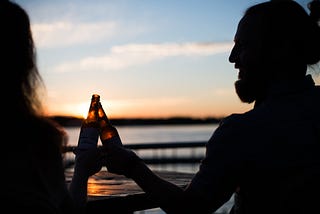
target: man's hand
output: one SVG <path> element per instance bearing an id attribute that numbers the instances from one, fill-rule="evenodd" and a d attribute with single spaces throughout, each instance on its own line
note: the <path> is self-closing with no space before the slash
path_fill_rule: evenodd
<path id="1" fill-rule="evenodd" d="M 122 146 L 121 146 L 114 144 L 107 144 L 103 146 L 103 150 L 105 153 L 106 166 L 109 172 L 117 174 L 125 175 L 126 177 L 130 177 L 130 175 L 134 167 L 138 162 L 143 161 L 131 150 L 127 149 Z"/>

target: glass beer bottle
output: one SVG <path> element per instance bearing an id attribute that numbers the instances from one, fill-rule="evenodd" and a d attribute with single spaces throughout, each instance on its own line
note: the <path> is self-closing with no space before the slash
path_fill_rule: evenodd
<path id="1" fill-rule="evenodd" d="M 99 134 L 98 111 L 100 98 L 101 97 L 97 94 L 93 94 L 92 96 L 90 105 L 89 110 L 87 116 L 83 121 L 81 126 L 79 138 L 78 143 L 78 149 L 83 150 L 84 150 L 97 147 L 97 146 L 99 135 Z"/>
<path id="2" fill-rule="evenodd" d="M 100 128 L 100 139 L 103 145 L 107 144 L 108 143 L 112 143 L 122 146 L 122 142 L 120 138 L 120 136 L 116 128 L 112 125 L 105 112 L 100 102 L 99 103 L 99 107 L 98 112 Z"/>

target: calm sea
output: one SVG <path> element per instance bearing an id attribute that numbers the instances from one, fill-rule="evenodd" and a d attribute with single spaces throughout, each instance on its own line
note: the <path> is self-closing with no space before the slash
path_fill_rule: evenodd
<path id="1" fill-rule="evenodd" d="M 204 125 L 161 125 L 139 126 L 121 126 L 117 127 L 119 133 L 124 144 L 149 143 L 171 142 L 196 141 L 207 141 L 211 136 L 213 132 L 216 128 L 218 124 L 206 124 Z M 80 127 L 66 127 L 66 130 L 69 136 L 69 145 L 77 145 Z"/>
<path id="2" fill-rule="evenodd" d="M 187 142 L 206 142 L 211 136 L 213 132 L 216 128 L 218 124 L 203 124 L 199 125 L 161 125 L 139 126 L 121 126 L 117 127 L 119 133 L 121 137 L 123 144 L 139 144 L 154 143 Z M 154 150 L 136 151 L 139 155 L 144 157 L 161 156 L 169 156 L 176 155 L 187 156 L 192 154 L 194 156 L 203 156 L 205 151 L 204 148 L 193 148 L 189 149 L 180 149 L 172 150 L 174 149 L 158 150 Z M 197 165 L 193 164 L 185 165 L 187 164 L 173 165 L 162 165 L 152 166 L 150 167 L 157 169 L 162 169 L 179 171 L 184 172 L 194 172 L 198 169 Z M 69 137 L 69 145 L 76 146 L 78 142 L 80 127 L 65 127 Z M 74 158 L 73 154 L 69 154 L 69 158 Z M 101 144 L 100 140 L 97 144 Z"/>
<path id="3" fill-rule="evenodd" d="M 123 144 L 135 144 L 158 143 L 183 142 L 198 142 L 208 141 L 214 131 L 217 127 L 217 124 L 207 124 L 203 125 L 162 125 L 140 126 L 121 126 L 117 127 L 119 133 L 121 137 Z M 199 169 L 197 164 L 179 164 L 181 165 L 173 164 L 166 164 L 164 165 L 151 166 L 151 168 L 156 169 L 172 170 L 184 172 L 195 172 Z M 66 127 L 67 135 L 68 133 L 69 140 L 68 144 L 72 146 L 76 146 L 78 142 L 80 127 Z M 194 154 L 203 155 L 205 151 L 204 148 L 197 148 L 195 149 L 191 149 L 192 151 L 186 149 L 182 149 L 178 154 L 185 155 L 191 152 L 194 156 Z M 153 209 L 145 211 L 135 213 L 154 214 L 165 214 L 159 209 Z M 218 213 L 223 213 L 230 208 L 232 201 L 229 202 L 221 208 L 220 208 Z M 157 151 L 149 151 L 149 152 L 138 154 L 142 156 L 155 155 L 153 154 L 159 155 Z M 172 151 L 166 149 L 166 154 L 159 154 L 162 155 L 170 155 Z M 101 141 L 97 142 L 101 145 Z"/>

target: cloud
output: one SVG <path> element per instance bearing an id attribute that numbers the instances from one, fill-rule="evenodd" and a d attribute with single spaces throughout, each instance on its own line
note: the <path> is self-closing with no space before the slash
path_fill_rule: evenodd
<path id="1" fill-rule="evenodd" d="M 87 23 L 79 23 L 65 22 L 61 21 L 61 22 L 34 24 L 32 26 L 32 31 L 35 42 L 37 47 L 42 48 L 62 47 L 79 44 L 97 42 L 103 39 L 112 37 L 117 31 L 117 26 L 115 22 L 109 22 Z"/>
<path id="2" fill-rule="evenodd" d="M 101 56 L 95 57 L 89 57 L 81 59 L 77 61 L 63 63 L 54 68 L 54 71 L 59 72 L 67 72 L 93 70 L 114 70 L 123 69 L 132 66 L 146 64 L 156 60 L 158 60 L 170 57 L 182 56 L 186 57 L 197 56 L 206 56 L 220 53 L 229 52 L 233 46 L 233 42 L 218 43 L 210 42 L 205 43 L 184 43 L 180 44 L 174 43 L 148 44 L 129 44 L 120 46 L 116 46 L 112 47 L 110 53 Z"/>
<path id="3" fill-rule="evenodd" d="M 188 43 L 180 44 L 174 43 L 152 44 L 131 44 L 120 46 L 116 46 L 111 49 L 114 54 L 129 54 L 134 55 L 141 54 L 145 55 L 145 54 L 157 57 L 179 56 L 180 55 L 210 55 L 216 53 L 228 51 L 230 47 L 230 43 L 211 43 Z"/>

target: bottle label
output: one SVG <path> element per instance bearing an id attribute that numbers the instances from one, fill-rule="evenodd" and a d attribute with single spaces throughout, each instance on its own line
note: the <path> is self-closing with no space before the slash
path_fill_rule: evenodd
<path id="1" fill-rule="evenodd" d="M 97 128 L 87 127 L 86 128 L 82 128 L 80 132 L 78 144 L 78 148 L 81 149 L 85 149 L 96 148 L 97 146 L 99 135 L 99 131 Z"/>
<path id="2" fill-rule="evenodd" d="M 103 141 L 103 144 L 111 144 L 109 143 L 114 144 L 115 144 L 119 146 L 122 146 L 123 145 L 121 140 L 120 137 L 121 136 L 115 136 L 111 138 Z"/>

